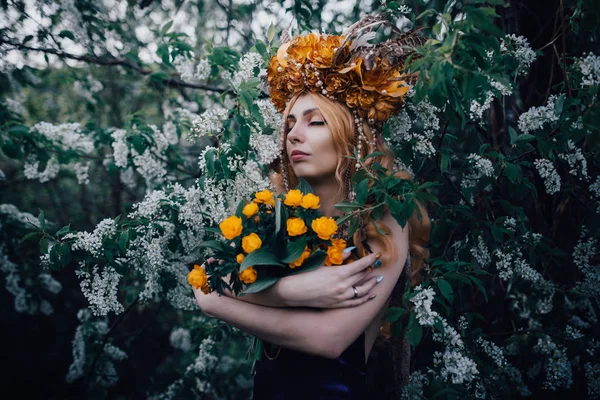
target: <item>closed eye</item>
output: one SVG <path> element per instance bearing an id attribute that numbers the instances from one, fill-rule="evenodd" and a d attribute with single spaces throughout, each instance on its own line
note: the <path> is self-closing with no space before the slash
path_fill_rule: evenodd
<path id="1" fill-rule="evenodd" d="M 311 121 L 309 124 L 309 126 L 321 126 L 325 125 L 325 122 L 323 121 Z"/>

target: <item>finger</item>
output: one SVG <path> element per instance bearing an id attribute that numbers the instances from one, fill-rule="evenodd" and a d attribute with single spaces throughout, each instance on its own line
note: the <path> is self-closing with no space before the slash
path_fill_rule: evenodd
<path id="1" fill-rule="evenodd" d="M 364 270 L 371 265 L 380 257 L 380 253 L 373 253 L 368 255 L 345 266 L 344 271 L 348 271 L 348 275 L 352 275 Z"/>
<path id="2" fill-rule="evenodd" d="M 359 296 L 364 293 L 363 297 L 364 296 L 372 291 L 373 289 L 378 283 L 377 281 L 378 277 L 374 276 L 369 279 L 363 283 L 359 285 L 355 285 L 359 294 Z"/>
<path id="3" fill-rule="evenodd" d="M 361 305 L 370 301 L 376 298 L 376 295 L 372 294 L 371 294 L 353 299 L 348 299 L 341 302 L 335 304 L 327 308 L 346 308 L 355 307 Z"/>
<path id="4" fill-rule="evenodd" d="M 206 263 L 211 263 L 217 260 L 213 257 L 209 257 L 206 261 Z"/>

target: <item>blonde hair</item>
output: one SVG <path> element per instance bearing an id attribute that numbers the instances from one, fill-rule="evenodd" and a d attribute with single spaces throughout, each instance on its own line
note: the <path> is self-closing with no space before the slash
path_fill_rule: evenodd
<path id="1" fill-rule="evenodd" d="M 339 159 L 336 171 L 336 179 L 340 187 L 340 196 L 347 192 L 345 174 L 351 174 L 356 171 L 355 160 L 347 157 L 353 155 L 356 140 L 355 133 L 355 120 L 347 106 L 339 102 L 330 100 L 324 96 L 311 92 L 307 92 L 293 96 L 288 104 L 283 116 L 284 125 L 282 132 L 283 150 L 281 156 L 287 159 L 280 161 L 272 177 L 272 181 L 277 190 L 283 192 L 282 168 L 287 166 L 290 188 L 298 185 L 298 179 L 295 175 L 288 161 L 285 144 L 289 129 L 285 123 L 291 109 L 300 96 L 306 95 L 310 96 L 322 114 L 331 132 Z M 429 239 L 430 229 L 430 221 L 426 210 L 423 205 L 416 201 L 418 209 L 421 214 L 421 219 L 416 211 L 408 220 L 407 224 L 409 228 L 409 250 L 411 257 L 411 285 L 416 286 L 421 280 L 420 272 L 423 266 L 424 260 L 429 257 L 429 252 L 425 247 Z M 361 257 L 367 254 L 363 241 L 367 239 L 380 245 L 382 249 L 382 262 L 388 262 L 394 260 L 397 256 L 396 247 L 389 236 L 390 230 L 386 225 L 380 222 L 376 222 L 378 228 L 388 235 L 383 235 L 379 233 L 377 228 L 371 223 L 368 215 L 362 215 L 361 228 L 353 235 L 353 241 L 358 253 Z M 362 143 L 361 157 L 374 152 L 380 152 L 384 154 L 366 160 L 364 164 L 367 167 L 377 162 L 387 169 L 392 171 L 394 164 L 394 152 L 381 140 L 377 140 L 374 147 L 371 143 Z M 371 129 L 364 120 L 362 127 L 368 142 L 372 142 L 373 136 Z M 411 180 L 411 175 L 406 171 L 397 171 L 394 175 L 402 179 Z"/>

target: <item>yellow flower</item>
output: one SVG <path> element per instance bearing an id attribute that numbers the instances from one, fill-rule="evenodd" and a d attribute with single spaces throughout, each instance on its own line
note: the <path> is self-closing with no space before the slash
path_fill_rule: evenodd
<path id="1" fill-rule="evenodd" d="M 301 191 L 296 189 L 293 189 L 288 192 L 285 196 L 284 204 L 288 206 L 292 206 L 296 207 L 301 205 L 302 204 L 303 196 Z"/>
<path id="2" fill-rule="evenodd" d="M 329 240 L 332 234 L 334 234 L 337 230 L 337 224 L 333 218 L 324 216 L 313 220 L 311 227 L 315 233 L 317 233 L 318 237 L 323 240 Z"/>
<path id="3" fill-rule="evenodd" d="M 346 240 L 342 239 L 331 239 L 332 245 L 332 246 L 340 249 L 343 251 L 346 247 Z"/>
<path id="4" fill-rule="evenodd" d="M 236 216 L 230 216 L 221 222 L 219 226 L 223 235 L 226 239 L 230 240 L 238 236 L 242 233 L 242 219 Z"/>
<path id="5" fill-rule="evenodd" d="M 259 236 L 255 233 L 252 233 L 242 238 L 242 246 L 243 250 L 247 253 L 250 253 L 255 250 L 259 249 L 262 245 L 262 241 Z"/>
<path id="6" fill-rule="evenodd" d="M 263 190 L 263 191 L 255 193 L 255 197 L 253 201 L 256 203 L 260 204 L 264 204 L 273 206 L 276 204 L 275 203 L 272 192 L 268 190 Z"/>
<path id="7" fill-rule="evenodd" d="M 196 289 L 200 289 L 207 284 L 207 276 L 203 268 L 199 265 L 195 264 L 193 270 L 189 273 L 187 277 L 188 283 Z"/>
<path id="8" fill-rule="evenodd" d="M 289 263 L 290 268 L 295 268 L 301 266 L 306 259 L 311 255 L 311 251 L 309 250 L 308 246 L 306 246 L 302 254 L 298 259 L 291 263 Z"/>
<path id="9" fill-rule="evenodd" d="M 287 219 L 287 231 L 289 236 L 298 236 L 303 234 L 307 232 L 307 228 L 305 222 L 300 218 L 294 217 Z"/>
<path id="10" fill-rule="evenodd" d="M 340 248 L 335 246 L 329 246 L 327 252 L 327 257 L 325 261 L 326 265 L 330 266 L 336 264 L 334 265 L 338 265 L 342 264 L 343 260 L 343 249 Z"/>
<path id="11" fill-rule="evenodd" d="M 243 264 L 242 263 L 245 258 L 245 255 L 241 253 L 240 253 L 236 255 L 236 260 L 239 264 Z"/>
<path id="12" fill-rule="evenodd" d="M 253 267 L 248 267 L 239 273 L 239 279 L 246 284 L 250 284 L 255 282 L 257 278 L 257 272 L 255 268 Z"/>
<path id="13" fill-rule="evenodd" d="M 302 201 L 301 206 L 306 209 L 318 209 L 320 206 L 320 198 L 312 193 L 308 193 L 303 197 Z"/>
<path id="14" fill-rule="evenodd" d="M 258 213 L 259 209 L 257 203 L 253 202 L 250 203 L 244 206 L 242 212 L 245 216 L 249 218 Z"/>

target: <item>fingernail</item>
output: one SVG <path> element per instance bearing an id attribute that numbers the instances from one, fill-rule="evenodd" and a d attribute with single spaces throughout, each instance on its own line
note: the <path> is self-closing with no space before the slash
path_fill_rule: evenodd
<path id="1" fill-rule="evenodd" d="M 372 300 L 377 297 L 376 296 L 375 294 L 371 296 L 367 299 L 370 300 Z"/>
<path id="2" fill-rule="evenodd" d="M 381 256 L 381 254 L 382 253 L 378 252 L 376 254 L 376 260 L 379 260 Z"/>
<path id="3" fill-rule="evenodd" d="M 376 284 L 379 284 L 383 279 L 384 278 L 383 275 L 381 275 L 377 277 L 376 280 Z"/>
<path id="4" fill-rule="evenodd" d="M 348 253 L 355 249 L 357 247 L 353 246 L 352 246 L 345 248 L 343 251 L 343 253 Z"/>
<path id="5" fill-rule="evenodd" d="M 377 259 L 373 264 L 376 268 L 381 266 L 382 262 L 381 264 L 381 260 Z"/>

